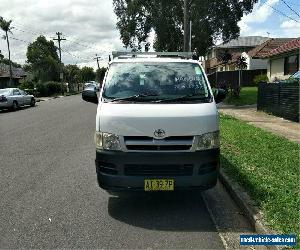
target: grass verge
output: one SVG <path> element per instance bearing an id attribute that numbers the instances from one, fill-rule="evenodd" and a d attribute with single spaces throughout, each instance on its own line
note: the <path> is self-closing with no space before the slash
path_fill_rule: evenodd
<path id="1" fill-rule="evenodd" d="M 300 231 L 299 224 L 300 192 L 299 183 L 299 145 L 288 140 L 270 133 L 229 116 L 221 115 L 220 118 L 221 140 L 221 165 L 226 173 L 247 190 L 264 214 L 264 218 L 271 228 L 283 233 L 296 234 L 299 242 Z"/>
<path id="2" fill-rule="evenodd" d="M 255 104 L 257 103 L 257 87 L 242 87 L 240 94 L 240 96 L 238 97 L 231 96 L 230 92 L 224 102 L 227 104 L 239 106 Z"/>

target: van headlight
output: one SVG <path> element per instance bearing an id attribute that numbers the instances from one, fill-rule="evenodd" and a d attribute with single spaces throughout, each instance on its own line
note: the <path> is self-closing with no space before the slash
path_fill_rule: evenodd
<path id="1" fill-rule="evenodd" d="M 119 137 L 118 135 L 108 133 L 96 132 L 95 135 L 95 141 L 96 149 L 105 150 L 117 150 L 115 151 L 121 150 L 121 146 L 120 142 Z"/>
<path id="2" fill-rule="evenodd" d="M 196 150 L 204 150 L 208 149 L 219 148 L 220 146 L 220 144 L 219 131 L 214 131 L 216 132 L 207 133 L 196 137 L 196 141 L 195 139 L 196 145 Z"/>

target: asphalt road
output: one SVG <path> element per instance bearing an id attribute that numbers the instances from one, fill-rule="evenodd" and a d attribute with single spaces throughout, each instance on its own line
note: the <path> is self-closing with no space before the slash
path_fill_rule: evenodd
<path id="1" fill-rule="evenodd" d="M 104 248 L 175 249 L 173 248 L 220 249 L 238 247 L 239 234 L 252 231 L 247 221 L 220 184 L 215 188 L 198 195 L 189 193 L 145 195 L 132 195 L 124 197 L 111 196 L 97 186 L 94 163 L 95 155 L 93 140 L 95 121 L 96 105 L 83 102 L 79 95 L 40 102 L 35 108 L 25 108 L 16 112 L 0 111 L 0 248 Z"/>

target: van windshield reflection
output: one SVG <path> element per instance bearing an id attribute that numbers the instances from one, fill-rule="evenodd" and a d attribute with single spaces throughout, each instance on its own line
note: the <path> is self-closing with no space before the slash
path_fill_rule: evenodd
<path id="1" fill-rule="evenodd" d="M 198 64 L 194 63 L 170 62 L 171 63 L 150 62 L 144 63 L 137 62 L 139 63 L 113 63 L 110 68 L 106 80 L 102 96 L 105 101 L 123 101 L 146 102 L 181 101 L 194 101 L 199 100 L 209 102 L 211 97 L 205 78 L 201 69 Z"/>

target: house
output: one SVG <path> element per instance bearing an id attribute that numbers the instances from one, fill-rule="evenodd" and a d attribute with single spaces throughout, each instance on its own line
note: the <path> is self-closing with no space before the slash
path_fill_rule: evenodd
<path id="1" fill-rule="evenodd" d="M 18 85 L 20 80 L 24 79 L 25 78 L 27 74 L 26 73 L 22 68 L 18 68 L 12 67 L 12 86 L 8 85 L 10 84 L 10 78 L 9 65 L 4 64 L 0 64 L 0 90 L 1 88 L 12 87 Z"/>
<path id="2" fill-rule="evenodd" d="M 267 59 L 267 75 L 270 81 L 279 80 L 283 80 L 289 78 L 291 75 L 300 70 L 299 62 L 300 60 L 300 37 L 297 38 L 289 41 L 268 52 L 268 53 L 263 57 Z"/>
<path id="3" fill-rule="evenodd" d="M 216 57 L 213 63 L 209 69 L 207 69 L 207 72 L 223 71 L 227 71 L 238 70 L 236 66 L 236 62 L 242 55 L 245 59 L 247 66 L 244 70 L 267 70 L 267 60 L 265 56 L 268 52 L 284 44 L 289 41 L 293 40 L 295 38 L 276 38 L 254 37 L 241 37 L 238 39 L 233 40 L 228 43 L 215 47 L 216 53 L 221 53 L 222 49 L 224 50 L 232 56 L 231 60 L 225 63 L 221 61 Z"/>
<path id="4" fill-rule="evenodd" d="M 206 57 L 204 64 L 205 71 L 209 74 L 218 71 L 229 71 L 236 70 L 235 64 L 233 62 L 239 58 L 243 52 L 248 52 L 255 48 L 269 39 L 268 37 L 254 36 L 247 36 L 243 37 L 239 37 L 228 42 L 212 47 Z M 231 60 L 226 64 L 218 60 L 219 55 L 225 51 L 232 56 Z"/>

